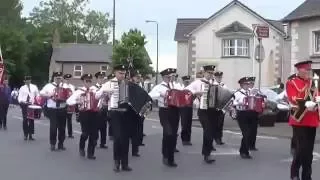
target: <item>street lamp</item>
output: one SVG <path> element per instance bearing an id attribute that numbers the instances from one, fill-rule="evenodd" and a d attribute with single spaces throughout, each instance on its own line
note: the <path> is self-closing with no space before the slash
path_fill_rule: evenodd
<path id="1" fill-rule="evenodd" d="M 159 51 L 159 46 L 158 31 L 158 22 L 153 20 L 146 20 L 146 23 L 154 23 L 156 24 L 156 28 L 157 42 L 157 52 L 156 67 L 156 83 L 154 84 L 158 84 L 158 78 L 159 70 L 158 66 L 159 54 L 158 55 Z"/>

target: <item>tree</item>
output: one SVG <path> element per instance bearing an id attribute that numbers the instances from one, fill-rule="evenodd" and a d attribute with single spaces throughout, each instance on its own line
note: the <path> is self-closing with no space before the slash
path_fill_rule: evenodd
<path id="1" fill-rule="evenodd" d="M 142 32 L 136 29 L 130 29 L 128 33 L 124 33 L 121 38 L 120 42 L 116 43 L 114 48 L 113 57 L 113 65 L 117 65 L 122 64 L 128 65 L 128 59 L 132 58 L 134 69 L 139 69 L 143 75 L 144 73 L 144 75 L 153 73 L 152 67 L 150 67 L 150 60 L 147 52 L 145 48 L 145 44 L 147 43 L 145 39 L 146 39 L 145 35 L 142 34 Z"/>
<path id="2" fill-rule="evenodd" d="M 19 0 L 1 0 L 0 3 L 0 23 L 1 25 L 15 23 L 20 20 L 21 16 L 21 11 L 23 7 L 21 1 Z"/>
<path id="3" fill-rule="evenodd" d="M 89 11 L 85 11 L 86 7 L 88 3 L 88 0 L 74 0 L 70 1 L 62 0 L 49 0 L 40 2 L 39 7 L 35 7 L 30 15 L 30 19 L 33 24 L 37 27 L 45 27 L 52 30 L 58 28 L 61 34 L 61 42 L 74 42 L 103 43 L 107 43 L 109 36 L 109 30 L 110 24 L 108 19 L 109 17 L 108 13 L 104 13 L 96 11 L 91 10 Z"/>

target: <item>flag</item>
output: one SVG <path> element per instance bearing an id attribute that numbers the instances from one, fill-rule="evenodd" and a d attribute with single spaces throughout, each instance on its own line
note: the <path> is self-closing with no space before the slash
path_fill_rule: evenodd
<path id="1" fill-rule="evenodd" d="M 4 77 L 4 73 L 5 69 L 4 68 L 4 60 L 2 55 L 1 46 L 0 47 L 0 84 L 3 84 Z"/>

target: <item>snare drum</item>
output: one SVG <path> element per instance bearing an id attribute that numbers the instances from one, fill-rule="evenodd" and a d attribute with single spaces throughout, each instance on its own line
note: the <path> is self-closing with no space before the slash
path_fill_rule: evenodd
<path id="1" fill-rule="evenodd" d="M 42 107 L 37 105 L 29 105 L 27 108 L 27 118 L 33 120 L 42 118 L 41 117 Z"/>

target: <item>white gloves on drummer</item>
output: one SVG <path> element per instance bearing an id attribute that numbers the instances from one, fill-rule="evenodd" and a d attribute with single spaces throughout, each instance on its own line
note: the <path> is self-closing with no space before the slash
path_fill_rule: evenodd
<path id="1" fill-rule="evenodd" d="M 320 96 L 316 96 L 315 99 L 316 103 L 320 103 Z"/>
<path id="2" fill-rule="evenodd" d="M 314 108 L 317 104 L 315 102 L 311 101 L 306 101 L 305 103 L 305 107 L 309 110 L 314 110 Z"/>

